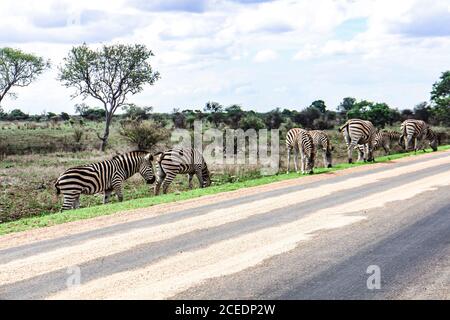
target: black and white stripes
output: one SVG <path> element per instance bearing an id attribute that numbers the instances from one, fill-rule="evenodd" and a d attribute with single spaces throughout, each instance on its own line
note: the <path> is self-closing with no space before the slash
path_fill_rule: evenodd
<path id="1" fill-rule="evenodd" d="M 328 136 L 324 131 L 320 130 L 312 130 L 308 131 L 311 136 L 313 140 L 314 146 L 316 153 L 317 153 L 319 149 L 322 150 L 324 165 L 326 167 L 331 168 L 332 166 L 332 152 L 334 149 Z"/>
<path id="2" fill-rule="evenodd" d="M 197 176 L 201 188 L 209 186 L 211 184 L 209 171 L 206 163 L 202 155 L 198 150 L 191 148 L 173 148 L 161 153 L 154 155 L 157 162 L 157 169 L 156 182 L 154 191 L 155 195 L 159 195 L 161 184 L 163 187 L 163 194 L 167 193 L 168 188 L 171 183 L 177 174 L 188 174 L 189 180 L 189 188 L 192 189 L 192 181 L 194 174 Z"/>
<path id="3" fill-rule="evenodd" d="M 424 140 L 429 140 L 431 148 L 435 151 L 437 150 L 438 141 L 437 136 L 431 129 L 427 123 L 421 120 L 409 119 L 404 121 L 401 125 L 401 136 L 399 140 L 403 142 L 406 150 L 412 150 L 416 151 L 425 148 L 424 144 Z"/>
<path id="4" fill-rule="evenodd" d="M 358 119 L 350 119 L 343 125 L 338 130 L 343 133 L 347 145 L 348 155 L 348 162 L 352 164 L 352 155 L 353 151 L 359 144 L 364 145 L 364 161 L 373 161 L 373 146 L 375 137 L 377 132 L 373 124 L 369 121 Z"/>
<path id="5" fill-rule="evenodd" d="M 306 173 L 312 174 L 314 166 L 315 158 L 315 152 L 314 143 L 312 138 L 308 131 L 304 130 L 300 130 L 297 135 L 296 140 L 297 149 L 300 153 L 301 157 L 301 174 L 308 174 Z"/>
<path id="6" fill-rule="evenodd" d="M 64 197 L 64 202 L 61 210 L 74 209 L 79 207 L 79 199 L 81 194 L 94 194 L 104 192 L 104 203 L 107 203 L 113 190 L 121 202 L 123 199 L 123 192 L 122 185 L 124 181 L 139 172 L 147 183 L 153 183 L 155 180 L 152 163 L 153 158 L 151 154 L 145 151 L 133 151 L 131 152 L 116 156 L 111 159 L 87 165 L 71 168 L 65 171 L 57 180 L 55 184 L 58 194 L 62 193 Z"/>

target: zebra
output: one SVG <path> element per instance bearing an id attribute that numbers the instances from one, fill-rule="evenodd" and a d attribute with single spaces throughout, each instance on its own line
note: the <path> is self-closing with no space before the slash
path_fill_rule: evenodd
<path id="1" fill-rule="evenodd" d="M 155 183 L 155 177 L 152 163 L 153 155 L 146 151 L 138 150 L 115 156 L 112 159 L 76 167 L 71 168 L 67 170 L 59 176 L 55 183 L 55 187 L 58 195 L 62 193 L 64 197 L 64 201 L 61 210 L 78 209 L 80 204 L 79 199 L 81 194 L 94 194 L 104 192 L 103 203 L 108 203 L 113 190 L 117 196 L 119 201 L 123 201 L 123 191 L 122 186 L 124 181 L 139 172 L 148 184 Z"/>
<path id="2" fill-rule="evenodd" d="M 294 152 L 294 163 L 295 171 L 298 172 L 298 147 L 296 141 L 298 135 L 300 131 L 304 130 L 305 129 L 297 128 L 293 128 L 288 131 L 286 135 L 286 139 L 285 144 L 286 142 L 287 158 L 287 173 L 289 173 L 291 151 L 293 150 Z"/>
<path id="3" fill-rule="evenodd" d="M 193 185 L 192 181 L 194 174 L 197 176 L 201 188 L 207 187 L 211 185 L 211 175 L 201 153 L 197 149 L 189 148 L 173 148 L 163 152 L 154 155 L 157 163 L 156 183 L 154 189 L 154 194 L 159 195 L 161 184 L 163 187 L 163 193 L 166 194 L 169 186 L 177 174 L 182 174 L 187 173 L 188 175 L 189 188 L 192 189 Z"/>
<path id="4" fill-rule="evenodd" d="M 382 131 L 378 131 L 375 135 L 373 145 L 373 150 L 375 150 L 381 147 L 384 149 L 386 155 L 390 155 L 391 146 L 394 141 L 399 142 L 400 136 L 401 135 L 399 132 L 390 130 L 384 130 Z M 362 161 L 365 150 L 365 145 L 360 144 L 357 146 L 359 154 L 358 161 Z"/>
<path id="5" fill-rule="evenodd" d="M 414 150 L 415 152 L 420 149 L 418 146 L 418 142 L 420 142 L 420 146 L 425 152 L 425 148 L 423 144 L 423 140 L 429 140 L 431 148 L 435 151 L 437 151 L 438 140 L 437 136 L 427 123 L 422 120 L 409 119 L 404 121 L 401 125 L 401 135 L 399 140 L 400 144 L 403 140 L 404 148 L 407 150 Z M 410 147 L 412 143 L 412 148 Z"/>
<path id="6" fill-rule="evenodd" d="M 352 153 L 354 148 L 357 148 L 358 144 L 364 145 L 364 149 L 363 154 L 364 161 L 374 161 L 373 154 L 373 146 L 377 131 L 371 122 L 366 120 L 356 119 L 350 119 L 343 125 L 338 130 L 343 133 L 347 145 L 348 153 L 348 162 L 352 164 Z M 361 157 L 361 151 L 359 152 Z"/>
<path id="7" fill-rule="evenodd" d="M 311 174 L 313 173 L 314 164 L 315 160 L 315 149 L 313 139 L 307 130 L 303 130 L 303 129 L 298 132 L 296 139 L 297 150 L 300 152 L 301 158 L 301 173 L 304 174 L 308 173 Z"/>
<path id="8" fill-rule="evenodd" d="M 324 165 L 329 168 L 333 167 L 332 166 L 332 152 L 334 148 L 331 144 L 330 140 L 328 136 L 324 131 L 318 130 L 311 130 L 309 131 L 308 131 L 311 136 L 313 140 L 315 151 L 317 152 L 318 148 L 322 150 Z"/>

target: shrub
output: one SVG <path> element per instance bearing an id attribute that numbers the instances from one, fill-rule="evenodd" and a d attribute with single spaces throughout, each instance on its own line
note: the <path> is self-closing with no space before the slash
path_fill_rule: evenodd
<path id="1" fill-rule="evenodd" d="M 157 144 L 166 143 L 170 135 L 169 131 L 160 124 L 152 120 L 146 121 L 129 120 L 121 121 L 121 128 L 119 132 L 122 136 L 126 138 L 130 143 L 135 145 L 138 148 L 144 150 L 154 151 Z"/>

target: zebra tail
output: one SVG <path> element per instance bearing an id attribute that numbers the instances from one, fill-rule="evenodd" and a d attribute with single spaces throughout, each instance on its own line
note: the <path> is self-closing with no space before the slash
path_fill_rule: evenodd
<path id="1" fill-rule="evenodd" d="M 60 195 L 61 193 L 61 191 L 58 186 L 58 181 L 56 181 L 54 185 L 56 189 L 56 195 Z"/>
<path id="2" fill-rule="evenodd" d="M 345 123 L 345 124 L 340 127 L 339 127 L 338 131 L 339 129 L 339 132 L 342 132 L 347 126 L 348 128 L 348 122 Z"/>

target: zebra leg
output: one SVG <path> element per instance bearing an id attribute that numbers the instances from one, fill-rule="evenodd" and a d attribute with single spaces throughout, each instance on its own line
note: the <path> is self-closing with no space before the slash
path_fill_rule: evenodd
<path id="1" fill-rule="evenodd" d="M 365 151 L 363 151 L 358 147 L 357 149 L 358 153 L 358 157 L 357 162 L 364 161 L 366 160 L 364 155 Z M 363 150 L 365 150 L 365 146 L 364 145 Z"/>
<path id="2" fill-rule="evenodd" d="M 80 206 L 80 196 L 79 194 L 77 198 L 76 196 L 73 206 L 73 209 L 78 209 Z"/>
<path id="3" fill-rule="evenodd" d="M 107 189 L 109 190 L 105 190 L 104 194 L 103 203 L 104 204 L 108 203 L 112 192 L 114 190 L 110 189 Z"/>
<path id="4" fill-rule="evenodd" d="M 168 172 L 163 182 L 162 181 L 163 190 L 163 194 L 166 194 L 171 183 L 175 177 L 176 175 L 176 173 L 172 172 Z"/>
<path id="5" fill-rule="evenodd" d="M 301 163 L 301 174 L 305 174 L 305 166 L 306 168 L 305 161 L 305 156 L 303 151 L 300 151 Z"/>
<path id="6" fill-rule="evenodd" d="M 188 177 L 189 189 L 193 189 L 193 174 L 188 174 Z M 202 185 L 201 183 L 200 185 Z"/>
<path id="7" fill-rule="evenodd" d="M 69 194 L 64 194 L 63 207 L 62 205 L 61 211 L 73 209 L 74 208 L 74 204 L 77 198 L 79 198 L 79 194 L 77 193 L 73 193 Z"/>
<path id="8" fill-rule="evenodd" d="M 204 188 L 204 184 L 203 177 L 201 170 L 197 170 L 196 173 L 195 173 L 199 182 L 200 188 Z"/>
<path id="9" fill-rule="evenodd" d="M 122 202 L 123 200 L 123 189 L 121 184 L 119 185 L 118 185 L 114 187 L 114 191 L 117 196 L 119 202 Z"/>
<path id="10" fill-rule="evenodd" d="M 298 159 L 299 149 L 298 151 L 295 147 L 294 150 L 294 165 L 296 173 L 299 173 L 298 168 Z"/>
<path id="11" fill-rule="evenodd" d="M 154 189 L 154 194 L 155 196 L 159 195 L 160 191 L 160 188 L 166 176 L 166 174 L 160 168 L 157 172 L 156 179 L 156 181 Z"/>
<path id="12" fill-rule="evenodd" d="M 286 171 L 287 175 L 289 173 L 290 161 L 290 149 L 288 146 L 287 151 L 287 173 Z"/>

